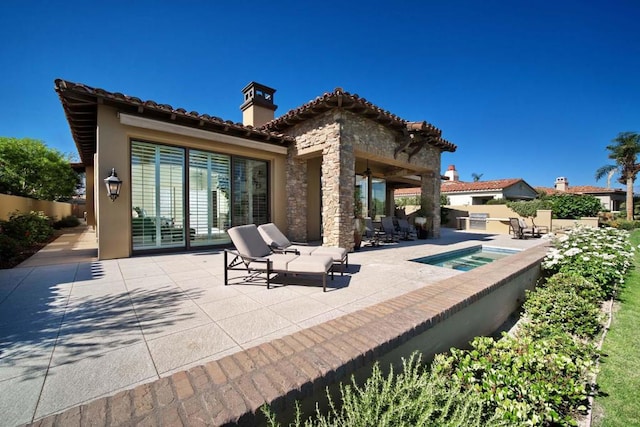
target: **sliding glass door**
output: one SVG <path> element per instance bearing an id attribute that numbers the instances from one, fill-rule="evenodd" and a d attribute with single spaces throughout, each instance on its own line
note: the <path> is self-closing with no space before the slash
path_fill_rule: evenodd
<path id="1" fill-rule="evenodd" d="M 230 174 L 231 156 L 192 150 L 189 153 L 189 210 L 190 230 L 192 230 L 191 245 L 207 245 L 230 242 L 226 232 L 231 222 L 230 209 L 231 201 Z"/>
<path id="2" fill-rule="evenodd" d="M 132 230 L 133 250 L 144 249 L 185 246 L 184 187 L 184 164 L 185 156 L 184 149 L 133 141 L 132 144 L 131 161 L 132 199 Z"/>
<path id="3" fill-rule="evenodd" d="M 137 141 L 132 141 L 131 157 L 132 205 L 132 250 L 141 250 L 201 246 L 224 244 L 230 241 L 226 231 L 231 226 L 249 224 L 262 224 L 270 221 L 268 176 L 269 170 L 267 161 Z"/>

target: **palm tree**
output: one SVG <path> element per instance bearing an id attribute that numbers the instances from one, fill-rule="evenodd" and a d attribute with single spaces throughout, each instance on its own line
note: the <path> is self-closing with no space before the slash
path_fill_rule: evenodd
<path id="1" fill-rule="evenodd" d="M 483 174 L 473 173 L 472 172 L 472 176 L 473 182 L 479 182 Z"/>
<path id="2" fill-rule="evenodd" d="M 626 185 L 626 208 L 627 220 L 633 220 L 633 185 L 637 175 L 640 170 L 640 164 L 637 163 L 637 156 L 640 152 L 640 134 L 633 132 L 620 132 L 617 137 L 612 140 L 613 144 L 608 145 L 606 148 L 610 152 L 608 158 L 615 161 L 615 165 L 607 165 L 603 166 L 596 171 L 595 178 L 597 181 L 615 171 L 619 172 L 621 176 L 619 182 Z"/>

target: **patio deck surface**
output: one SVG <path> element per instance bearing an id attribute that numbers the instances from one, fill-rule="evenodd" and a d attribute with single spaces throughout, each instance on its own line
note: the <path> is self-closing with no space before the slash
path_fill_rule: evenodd
<path id="1" fill-rule="evenodd" d="M 327 281 L 328 292 L 324 293 L 318 278 L 290 278 L 288 284 L 267 290 L 265 286 L 243 284 L 224 286 L 222 253 L 216 250 L 98 261 L 94 233 L 82 226 L 67 232 L 17 268 L 0 271 L 0 402 L 3 426 L 27 423 L 104 396 L 147 383 L 361 309 L 409 292 L 462 272 L 411 262 L 409 259 L 479 244 L 509 248 L 524 249 L 544 243 L 542 239 L 515 240 L 510 236 L 463 232 L 443 229 L 441 238 L 364 248 L 349 255 L 349 273 Z"/>

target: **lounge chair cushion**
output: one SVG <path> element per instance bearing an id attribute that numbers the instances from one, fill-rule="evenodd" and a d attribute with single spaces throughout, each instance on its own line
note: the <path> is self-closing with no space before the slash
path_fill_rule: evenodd
<path id="1" fill-rule="evenodd" d="M 282 232 L 278 229 L 276 225 L 272 223 L 263 224 L 258 227 L 258 230 L 263 239 L 264 239 L 265 243 L 273 248 L 278 248 L 282 249 L 290 247 L 292 244 Z"/>
<path id="2" fill-rule="evenodd" d="M 256 258 L 265 257 L 272 253 L 271 249 L 262 238 L 255 225 L 256 224 L 251 224 L 229 228 L 228 233 L 239 253 L 247 257 Z"/>
<path id="3" fill-rule="evenodd" d="M 287 264 L 287 271 L 290 273 L 312 273 L 316 274 L 327 273 L 334 263 L 333 258 L 329 256 L 314 256 L 310 257 L 304 256 L 299 256 Z"/>
<path id="4" fill-rule="evenodd" d="M 315 247 L 312 253 L 315 256 L 330 256 L 336 262 L 340 262 L 344 259 L 347 254 L 347 250 L 345 248 L 335 247 L 326 247 L 322 246 L 320 247 Z"/>
<path id="5" fill-rule="evenodd" d="M 293 254 L 273 254 L 263 258 L 269 259 L 272 263 L 271 270 L 281 272 L 287 272 L 290 263 L 300 256 Z M 249 267 L 253 269 L 262 270 L 266 270 L 266 263 L 257 261 L 249 262 Z"/>

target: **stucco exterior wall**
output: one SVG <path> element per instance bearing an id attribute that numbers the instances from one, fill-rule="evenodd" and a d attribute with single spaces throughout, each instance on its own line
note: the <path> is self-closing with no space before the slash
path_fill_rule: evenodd
<path id="1" fill-rule="evenodd" d="M 211 141 L 167 132 L 122 125 L 114 108 L 99 105 L 98 112 L 97 143 L 97 152 L 95 163 L 95 180 L 94 185 L 97 222 L 98 248 L 98 259 L 107 259 L 127 257 L 131 256 L 131 191 L 130 160 L 131 140 L 139 140 L 155 143 L 260 159 L 270 162 L 271 220 L 279 227 L 285 228 L 287 222 L 286 213 L 286 193 L 285 188 L 286 178 L 285 155 L 215 141 Z M 118 175 L 123 181 L 120 197 L 112 202 L 107 195 L 102 180 L 109 175 L 111 168 L 115 168 Z"/>

